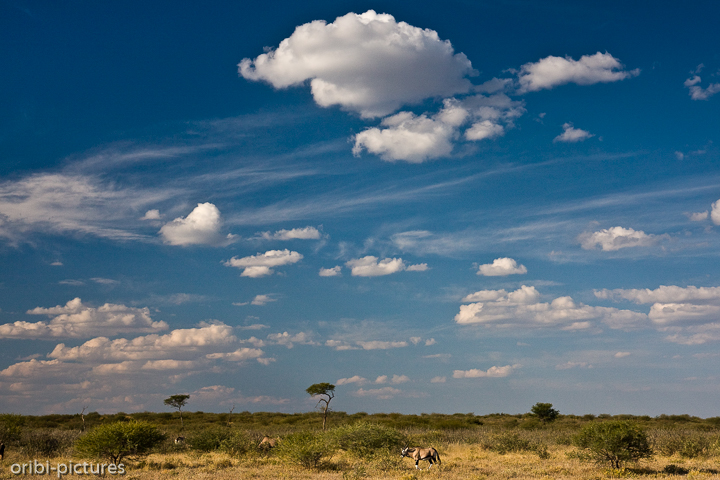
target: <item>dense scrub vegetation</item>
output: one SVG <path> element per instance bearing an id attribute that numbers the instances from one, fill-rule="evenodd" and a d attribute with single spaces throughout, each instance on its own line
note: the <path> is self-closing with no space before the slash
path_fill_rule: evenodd
<path id="1" fill-rule="evenodd" d="M 546 472 L 571 470 L 579 465 L 589 469 L 629 467 L 640 473 L 638 460 L 656 461 L 656 466 L 646 472 L 661 475 L 682 475 L 692 471 L 716 475 L 714 467 L 720 459 L 720 417 L 704 419 L 687 415 L 636 416 L 626 415 L 558 415 L 550 421 L 543 421 L 537 413 L 476 415 L 472 414 L 425 414 L 417 415 L 332 412 L 328 418 L 328 429 L 322 432 L 322 412 L 292 414 L 260 412 L 223 413 L 183 412 L 184 428 L 180 424 L 179 413 L 119 413 L 102 415 L 94 412 L 85 415 L 84 426 L 80 415 L 23 416 L 10 414 L 0 415 L 0 440 L 6 444 L 13 462 L 42 458 L 92 458 L 125 456 L 130 468 L 140 471 L 156 469 L 163 470 L 198 465 L 212 456 L 213 468 L 247 465 L 270 467 L 274 465 L 328 472 L 340 472 L 343 478 L 360 478 L 404 472 L 415 465 L 398 457 L 401 446 L 433 446 L 440 451 L 445 471 L 464 461 L 472 476 L 493 478 L 491 468 L 477 475 L 479 458 L 489 466 L 491 460 L 499 464 L 518 455 Z M 102 432 L 123 432 L 132 448 L 120 445 L 119 450 L 112 450 Z M 271 449 L 258 447 L 264 435 L 281 439 L 277 446 Z M 558 478 L 573 478 L 589 474 L 584 472 L 568 476 L 552 474 Z M 149 442 L 139 443 L 132 435 L 140 435 Z M 455 462 L 446 458 L 447 452 L 455 452 Z M 151 452 L 152 458 L 139 458 Z M 184 441 L 174 443 L 180 435 Z"/>

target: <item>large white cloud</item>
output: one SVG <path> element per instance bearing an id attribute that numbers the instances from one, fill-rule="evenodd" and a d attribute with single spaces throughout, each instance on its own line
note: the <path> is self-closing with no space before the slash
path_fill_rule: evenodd
<path id="1" fill-rule="evenodd" d="M 720 340 L 720 287 L 698 287 L 692 286 L 682 287 L 672 286 L 661 286 L 656 289 L 632 289 L 596 290 L 595 295 L 599 298 L 617 301 L 626 300 L 639 304 L 652 304 L 648 313 L 648 317 L 654 326 L 661 331 L 669 333 L 667 339 L 676 343 L 691 344 L 700 344 Z"/>
<path id="2" fill-rule="evenodd" d="M 271 250 L 264 253 L 241 258 L 234 257 L 225 263 L 225 265 L 243 269 L 241 276 L 255 278 L 270 275 L 275 272 L 270 268 L 280 266 L 297 263 L 303 258 L 303 254 L 285 249 L 283 250 Z"/>
<path id="3" fill-rule="evenodd" d="M 224 245 L 230 243 L 233 239 L 233 235 L 229 234 L 225 236 L 221 234 L 222 222 L 219 209 L 213 203 L 203 203 L 197 205 L 193 211 L 185 217 L 179 217 L 161 227 L 159 232 L 166 243 L 173 245 Z"/>
<path id="4" fill-rule="evenodd" d="M 463 136 L 465 140 L 478 141 L 505 135 L 505 125 L 512 126 L 514 119 L 525 113 L 524 102 L 511 100 L 506 94 L 499 93 L 489 96 L 477 95 L 461 100 L 452 98 L 443 100 L 443 108 L 437 113 L 431 116 L 427 114 L 417 115 L 411 112 L 402 112 L 384 119 L 379 127 L 369 128 L 355 136 L 355 144 L 352 152 L 357 156 L 364 150 L 377 155 L 387 161 L 406 161 L 410 163 L 418 163 L 437 158 L 451 155 L 455 143 Z M 461 136 L 461 130 L 468 122 L 470 125 Z"/>
<path id="5" fill-rule="evenodd" d="M 337 105 L 368 118 L 388 115 L 405 104 L 416 104 L 429 97 L 444 97 L 469 91 L 471 84 L 465 77 L 474 73 L 470 62 L 463 53 L 455 54 L 449 41 L 440 39 L 435 31 L 415 27 L 404 22 L 396 22 L 392 16 L 370 10 L 362 14 L 349 13 L 328 24 L 320 19 L 297 27 L 291 36 L 283 40 L 277 48 L 252 59 L 246 58 L 239 63 L 239 72 L 245 79 L 268 82 L 276 88 L 300 85 L 309 80 L 313 97 L 318 105 L 325 107 Z"/>
<path id="6" fill-rule="evenodd" d="M 490 276 L 506 276 L 516 274 L 527 274 L 527 268 L 523 265 L 518 265 L 515 259 L 504 257 L 495 259 L 492 264 L 484 264 L 479 266 L 477 275 Z"/>
<path id="7" fill-rule="evenodd" d="M 610 54 L 597 52 L 593 55 L 584 55 L 578 61 L 568 57 L 549 56 L 534 63 L 528 63 L 522 66 L 518 74 L 519 93 L 549 89 L 568 83 L 575 83 L 579 85 L 589 85 L 597 83 L 613 82 L 636 76 L 640 73 L 639 69 L 629 71 L 625 70 L 621 62 Z"/>
<path id="8" fill-rule="evenodd" d="M 485 290 L 466 296 L 463 301 L 480 300 L 460 307 L 459 313 L 455 317 L 456 323 L 463 325 L 480 325 L 499 328 L 559 328 L 565 330 L 582 330 L 592 328 L 596 322 L 600 321 L 612 328 L 633 328 L 646 325 L 648 317 L 642 313 L 605 307 L 595 307 L 577 303 L 569 296 L 559 297 L 549 302 L 541 302 L 539 292 L 532 286 L 524 286 L 508 294 L 505 290 Z"/>
<path id="9" fill-rule="evenodd" d="M 380 156 L 383 160 L 390 161 L 402 160 L 412 163 L 420 163 L 427 160 L 450 155 L 453 148 L 453 142 L 459 135 L 457 130 L 468 118 L 469 112 L 453 100 L 446 100 L 444 108 L 434 116 L 429 117 L 425 114 L 418 116 L 410 112 L 402 112 L 384 119 L 381 123 L 381 127 L 369 128 L 355 136 L 355 144 L 353 148 L 353 154 L 357 156 L 365 149 L 369 152 Z"/>
<path id="10" fill-rule="evenodd" d="M 658 237 L 652 234 L 647 234 L 642 231 L 637 231 L 631 228 L 625 228 L 618 226 L 594 232 L 586 232 L 580 235 L 578 239 L 583 249 L 590 250 L 600 247 L 604 251 L 615 251 L 623 248 L 651 246 L 658 242 Z"/>
<path id="11" fill-rule="evenodd" d="M 168 329 L 168 325 L 163 321 L 153 321 L 148 308 L 135 308 L 122 305 L 108 303 L 96 308 L 84 305 L 79 297 L 67 302 L 66 305 L 49 308 L 38 307 L 25 313 L 32 315 L 46 315 L 53 318 L 48 322 L 32 322 L 18 321 L 0 326 L 0 338 L 85 338 L 101 335 L 114 335 L 122 333 L 146 333 L 157 332 Z"/>

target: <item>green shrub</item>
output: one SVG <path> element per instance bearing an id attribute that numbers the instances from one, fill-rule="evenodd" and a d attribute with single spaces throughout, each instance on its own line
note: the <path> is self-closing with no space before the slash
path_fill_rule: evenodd
<path id="1" fill-rule="evenodd" d="M 241 456 L 257 449 L 256 443 L 250 436 L 243 432 L 235 432 L 228 436 L 228 437 L 221 441 L 220 446 L 221 451 L 233 457 Z"/>
<path id="2" fill-rule="evenodd" d="M 202 430 L 191 435 L 187 438 L 187 444 L 192 449 L 204 452 L 209 452 L 219 450 L 222 444 L 230 439 L 232 435 L 232 433 L 229 429 L 216 427 Z"/>
<path id="3" fill-rule="evenodd" d="M 589 457 L 598 462 L 610 462 L 613 468 L 621 468 L 621 463 L 652 457 L 652 452 L 646 434 L 640 427 L 632 423 L 624 421 L 607 421 L 598 423 L 594 422 L 586 425 L 574 439 L 575 445 L 587 451 Z"/>
<path id="4" fill-rule="evenodd" d="M 507 453 L 514 452 L 533 451 L 533 446 L 532 442 L 524 438 L 521 438 L 518 433 L 503 433 L 491 436 L 483 445 L 484 448 L 503 455 Z"/>
<path id="5" fill-rule="evenodd" d="M 25 456 L 32 458 L 47 457 L 52 457 L 60 455 L 67 452 L 72 446 L 78 435 L 76 432 L 58 430 L 43 429 L 26 432 L 21 436 L 20 445 Z"/>
<path id="6" fill-rule="evenodd" d="M 319 466 L 324 458 L 332 455 L 332 449 L 328 444 L 324 435 L 307 431 L 303 431 L 286 436 L 283 440 L 276 448 L 277 455 L 285 461 L 291 463 L 303 466 L 309 468 L 315 468 Z"/>
<path id="7" fill-rule="evenodd" d="M 334 429 L 329 433 L 331 440 L 336 447 L 347 452 L 351 455 L 360 458 L 379 453 L 394 450 L 399 450 L 407 441 L 406 437 L 401 433 L 393 428 L 367 422 L 359 422 L 354 424 L 341 426 Z"/>
<path id="8" fill-rule="evenodd" d="M 158 430 L 156 426 L 146 422 L 138 421 L 112 423 L 98 426 L 79 438 L 75 443 L 75 452 L 81 456 L 105 458 L 116 464 L 126 457 L 133 456 L 140 456 L 148 453 L 165 439 L 165 435 Z"/>
<path id="9" fill-rule="evenodd" d="M 531 409 L 531 413 L 541 421 L 544 423 L 548 423 L 553 421 L 557 419 L 559 415 L 559 411 L 552 408 L 552 403 L 542 403 L 538 402 Z"/>
<path id="10" fill-rule="evenodd" d="M 21 438 L 22 428 L 26 420 L 21 415 L 13 414 L 2 414 L 0 417 L 0 442 L 4 443 L 7 445 L 17 445 Z"/>

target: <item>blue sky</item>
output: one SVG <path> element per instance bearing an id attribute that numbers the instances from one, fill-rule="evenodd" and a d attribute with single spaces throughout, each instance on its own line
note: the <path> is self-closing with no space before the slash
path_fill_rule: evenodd
<path id="1" fill-rule="evenodd" d="M 272 2 L 250 6 L 242 2 L 1 2 L 0 7 L 1 75 L 0 90 L 0 411 L 22 413 L 163 410 L 162 400 L 173 393 L 190 393 L 189 409 L 306 412 L 315 405 L 304 389 L 317 381 L 337 384 L 333 408 L 350 412 L 526 412 L 536 402 L 551 402 L 563 413 L 716 414 L 720 329 L 720 167 L 720 55 L 715 2 L 657 6 L 657 2 L 413 2 Z"/>

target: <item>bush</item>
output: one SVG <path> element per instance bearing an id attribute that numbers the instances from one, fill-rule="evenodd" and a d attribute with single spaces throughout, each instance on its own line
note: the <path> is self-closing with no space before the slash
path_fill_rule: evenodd
<path id="1" fill-rule="evenodd" d="M 332 449 L 328 444 L 324 435 L 315 433 L 308 431 L 304 431 L 289 435 L 283 439 L 276 448 L 277 455 L 288 463 L 292 463 L 309 468 L 317 468 L 321 463 L 322 459 L 332 454 Z"/>
<path id="2" fill-rule="evenodd" d="M 4 443 L 7 445 L 17 445 L 19 442 L 21 437 L 22 427 L 26 421 L 21 415 L 13 414 L 2 414 L 0 417 L 0 442 Z"/>
<path id="3" fill-rule="evenodd" d="M 552 403 L 536 403 L 531 409 L 531 413 L 541 421 L 544 423 L 549 423 L 557 419 L 559 415 L 559 411 L 552 408 Z"/>
<path id="4" fill-rule="evenodd" d="M 192 449 L 204 452 L 210 452 L 220 449 L 221 445 L 232 436 L 232 432 L 226 428 L 212 428 L 200 431 L 188 437 L 187 443 Z"/>
<path id="5" fill-rule="evenodd" d="M 359 422 L 351 425 L 344 425 L 336 428 L 330 432 L 330 436 L 333 443 L 336 447 L 347 452 L 351 455 L 360 458 L 382 452 L 388 452 L 394 449 L 398 451 L 407 441 L 406 437 L 394 428 L 384 426 L 367 422 Z"/>
<path id="6" fill-rule="evenodd" d="M 46 457 L 52 457 L 60 455 L 68 451 L 72 446 L 77 437 L 77 433 L 66 431 L 43 429 L 28 432 L 22 435 L 20 442 L 23 452 L 26 456 L 31 458 Z"/>
<path id="7" fill-rule="evenodd" d="M 608 421 L 586 425 L 574 439 L 575 445 L 587 451 L 590 457 L 597 462 L 607 461 L 611 463 L 612 468 L 621 468 L 622 463 L 630 461 L 634 462 L 644 458 L 652 457 L 652 452 L 645 432 L 637 425 L 624 421 Z"/>
<path id="8" fill-rule="evenodd" d="M 220 450 L 229 455 L 234 457 L 241 456 L 256 449 L 257 447 L 254 440 L 244 432 L 235 432 L 223 440 L 220 445 Z"/>
<path id="9" fill-rule="evenodd" d="M 655 442 L 656 449 L 662 454 L 666 456 L 670 456 L 677 454 L 685 458 L 694 458 L 708 454 L 711 447 L 711 443 L 707 436 L 694 432 L 665 431 L 662 435 L 659 435 Z"/>
<path id="10" fill-rule="evenodd" d="M 75 452 L 82 456 L 105 458 L 116 464 L 126 457 L 143 455 L 148 453 L 156 446 L 165 439 L 165 435 L 158 430 L 156 426 L 146 422 L 137 421 L 106 424 L 96 427 L 78 439 L 75 443 Z"/>
<path id="11" fill-rule="evenodd" d="M 502 455 L 512 452 L 524 452 L 528 451 L 537 453 L 541 459 L 546 459 L 551 457 L 547 450 L 547 446 L 541 443 L 534 442 L 522 437 L 517 433 L 504 433 L 502 434 L 494 435 L 483 443 L 484 448 L 495 452 Z"/>

